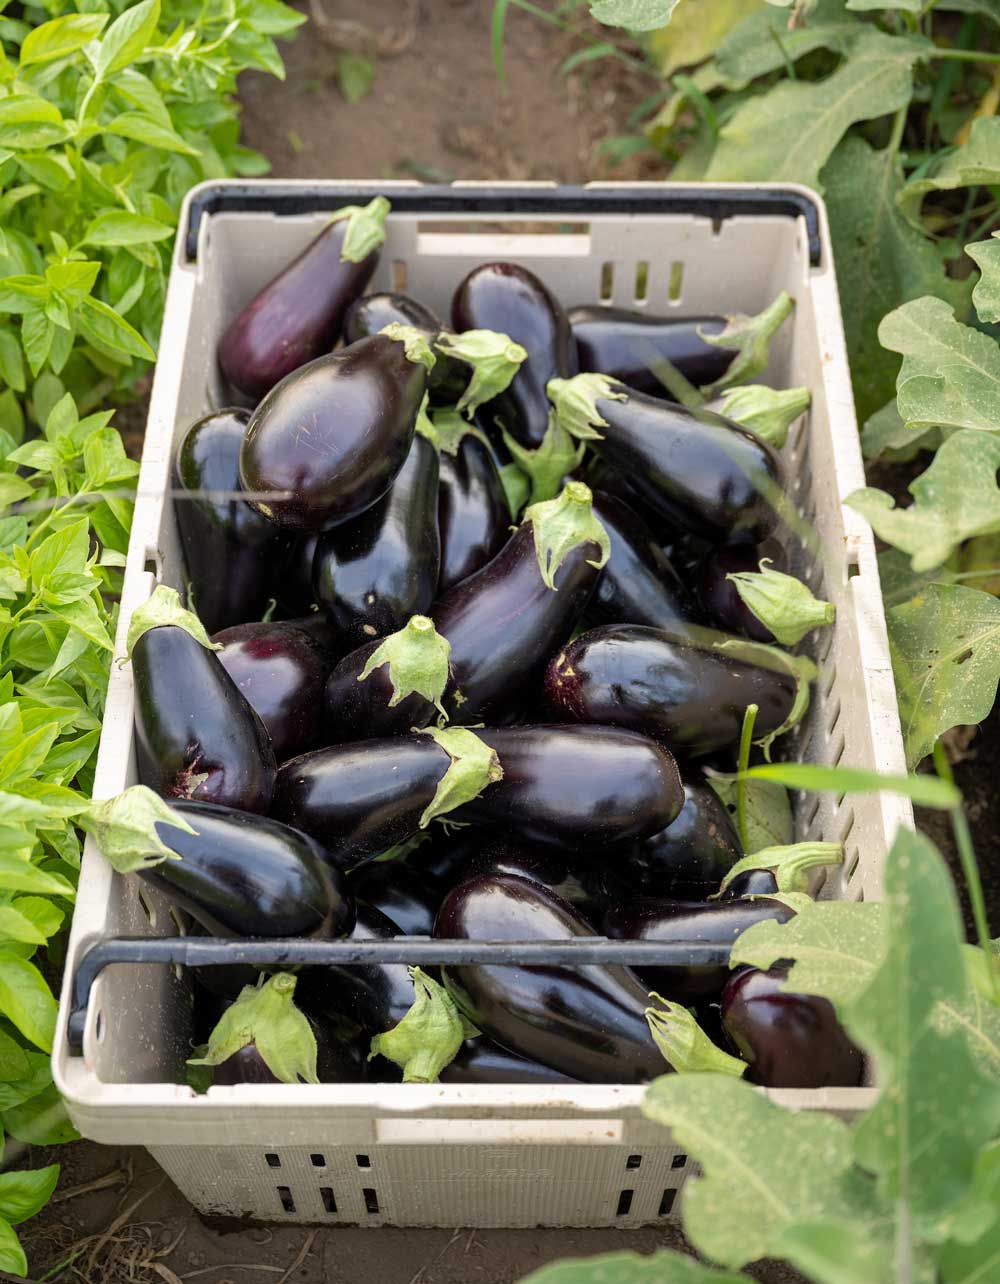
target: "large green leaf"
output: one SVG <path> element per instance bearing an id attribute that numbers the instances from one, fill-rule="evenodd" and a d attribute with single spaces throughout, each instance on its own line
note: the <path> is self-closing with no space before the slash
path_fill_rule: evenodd
<path id="1" fill-rule="evenodd" d="M 1000 183 L 1000 118 L 990 117 L 974 121 L 967 141 L 955 150 L 947 152 L 928 174 L 924 173 L 906 183 L 898 199 L 901 210 L 914 223 L 918 223 L 923 200 L 929 193 Z"/>
<path id="2" fill-rule="evenodd" d="M 635 31 L 650 31 L 661 27 L 668 22 L 679 0 L 590 0 L 590 12 L 595 19 L 603 24 L 620 27 Z"/>
<path id="3" fill-rule="evenodd" d="M 708 1267 L 689 1257 L 666 1251 L 659 1251 L 647 1256 L 631 1252 L 609 1253 L 592 1257 L 564 1260 L 545 1266 L 522 1279 L 521 1284 L 752 1284 L 749 1277 Z"/>
<path id="4" fill-rule="evenodd" d="M 721 73 L 735 82 L 747 82 L 780 69 L 817 49 L 824 48 L 846 55 L 851 40 L 860 30 L 858 21 L 845 14 L 842 0 L 820 0 L 809 12 L 808 21 L 789 29 L 787 17 L 776 11 L 773 5 L 751 5 L 754 11 L 730 31 L 715 50 L 715 61 Z M 714 47 L 708 46 L 706 56 Z"/>
<path id="5" fill-rule="evenodd" d="M 685 0 L 673 13 L 670 23 L 649 36 L 649 55 L 666 79 L 681 68 L 694 66 L 737 39 L 737 34 L 746 24 L 747 16 L 762 10 L 770 12 L 763 0 Z M 737 74 L 732 79 L 750 79 Z M 775 21 L 781 23 L 781 17 L 775 14 Z"/>
<path id="6" fill-rule="evenodd" d="M 994 232 L 992 238 L 988 241 L 966 246 L 966 252 L 976 263 L 980 270 L 981 278 L 973 290 L 972 299 L 980 320 L 989 323 L 1000 323 L 1000 233 Z"/>
<path id="7" fill-rule="evenodd" d="M 10 1020 L 28 1040 L 45 1051 L 51 1051 L 57 1010 L 57 1005 L 42 975 L 34 965 L 10 951 L 3 949 L 0 953 L 0 1012 Z"/>

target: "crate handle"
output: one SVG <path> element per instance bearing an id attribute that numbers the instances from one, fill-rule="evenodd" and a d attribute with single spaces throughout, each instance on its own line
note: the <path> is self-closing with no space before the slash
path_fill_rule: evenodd
<path id="1" fill-rule="evenodd" d="M 428 1117 L 407 1119 L 397 1118 L 376 1120 L 376 1138 L 380 1144 L 445 1145 L 549 1146 L 558 1145 L 621 1145 L 623 1141 L 623 1120 L 610 1118 L 537 1120 Z"/>

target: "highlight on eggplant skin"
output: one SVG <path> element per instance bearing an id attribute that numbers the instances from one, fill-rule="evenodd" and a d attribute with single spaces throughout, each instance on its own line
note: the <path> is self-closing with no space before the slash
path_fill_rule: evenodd
<path id="1" fill-rule="evenodd" d="M 582 305 L 568 309 L 568 315 L 579 356 L 579 369 L 599 372 L 615 378 L 634 389 L 654 396 L 667 397 L 671 394 L 656 369 L 658 362 L 668 361 L 691 385 L 699 386 L 713 383 L 725 374 L 732 362 L 735 352 L 707 342 L 700 334 L 717 335 L 725 328 L 726 318 L 715 314 L 681 317 L 666 317 L 635 310 L 602 305 Z"/>
<path id="2" fill-rule="evenodd" d="M 685 901 L 699 901 L 715 894 L 723 877 L 743 855 L 739 839 L 727 809 L 711 787 L 696 773 L 683 779 L 684 802 L 676 818 L 664 829 L 637 843 L 616 867 L 616 871 L 633 892 Z M 778 891 L 776 882 L 768 870 L 772 885 L 765 888 L 754 885 L 752 891 Z M 724 893 L 723 899 L 733 899 Z"/>
<path id="3" fill-rule="evenodd" d="M 349 874 L 347 883 L 357 901 L 373 907 L 397 924 L 401 935 L 431 935 L 437 911 L 444 894 L 444 888 L 432 876 L 410 869 L 404 860 L 370 861 Z"/>
<path id="4" fill-rule="evenodd" d="M 454 455 L 442 452 L 439 462 L 438 521 L 440 534 L 441 560 L 438 593 L 442 593 L 464 580 L 490 562 L 509 538 L 510 512 L 495 459 L 484 441 L 468 433 L 462 438 Z"/>
<path id="5" fill-rule="evenodd" d="M 549 1067 L 509 1052 L 483 1035 L 465 1040 L 456 1057 L 440 1072 L 439 1081 L 443 1083 L 462 1084 L 572 1084 L 579 1081 Z"/>

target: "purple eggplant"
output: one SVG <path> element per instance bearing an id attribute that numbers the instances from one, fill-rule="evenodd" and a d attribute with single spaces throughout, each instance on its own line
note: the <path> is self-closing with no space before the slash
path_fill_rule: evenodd
<path id="1" fill-rule="evenodd" d="M 537 1062 L 531 1061 L 509 1052 L 483 1035 L 465 1041 L 455 1058 L 440 1073 L 439 1082 L 454 1084 L 520 1084 L 535 1085 L 576 1083 L 570 1077 Z"/>
<path id="2" fill-rule="evenodd" d="M 407 459 L 426 382 L 426 370 L 418 357 L 410 358 L 405 340 L 379 334 L 309 363 L 287 376 L 265 396 L 252 415 L 241 452 L 240 473 L 244 490 L 259 494 L 254 505 L 279 526 L 314 531 L 358 516 L 385 494 Z"/>
<path id="3" fill-rule="evenodd" d="M 710 550 L 697 568 L 695 578 L 695 592 L 707 617 L 714 621 L 719 627 L 764 643 L 775 642 L 773 634 L 749 609 L 743 602 L 734 583 L 726 578 L 731 573 L 759 571 L 761 559 L 768 558 L 778 571 L 786 570 L 787 559 L 782 545 L 772 537 L 758 547 L 750 545 L 738 545 Z"/>
<path id="4" fill-rule="evenodd" d="M 409 296 L 399 293 L 382 292 L 367 295 L 355 302 L 347 314 L 344 324 L 344 339 L 347 344 L 378 333 L 388 325 L 397 324 L 415 328 L 425 335 L 428 343 L 433 344 L 443 329 L 441 322 L 431 310 Z M 436 361 L 428 376 L 428 391 L 431 402 L 436 405 L 453 405 L 459 400 L 469 381 L 469 369 L 465 364 L 439 350 L 435 350 Z"/>
<path id="5" fill-rule="evenodd" d="M 725 806 L 711 787 L 701 780 L 684 782 L 684 802 L 677 816 L 668 827 L 637 844 L 616 869 L 628 886 L 642 895 L 692 901 L 704 900 L 715 893 L 722 878 L 743 855 L 736 831 Z M 772 887 L 758 890 L 777 891 L 776 881 Z"/>
<path id="6" fill-rule="evenodd" d="M 766 668 L 695 642 L 693 635 L 630 625 L 595 628 L 566 645 L 551 661 L 545 676 L 546 696 L 557 719 L 625 727 L 658 737 L 676 753 L 693 757 L 738 744 L 747 705 L 757 704 L 756 733 L 760 736 L 784 726 L 795 703 L 796 681 L 789 671 Z"/>
<path id="7" fill-rule="evenodd" d="M 402 647 L 419 662 L 421 676 L 426 677 L 438 668 L 442 693 L 448 680 L 448 648 L 436 633 L 430 619 L 414 615 L 401 630 L 387 639 L 377 639 L 351 652 L 338 663 L 330 675 L 325 688 L 326 722 L 326 743 L 330 744 L 404 734 L 413 729 L 427 726 L 437 711 L 434 702 L 417 691 L 397 687 L 397 646 Z"/>
<path id="8" fill-rule="evenodd" d="M 505 334 L 529 353 L 507 390 L 486 404 L 479 416 L 489 431 L 498 421 L 517 442 L 531 450 L 541 445 L 548 427 L 550 410 L 545 387 L 552 378 L 568 378 L 577 372 L 576 348 L 566 313 L 541 281 L 527 269 L 513 263 L 484 263 L 469 273 L 457 288 L 452 303 L 452 321 L 456 330 L 488 330 Z"/>
<path id="9" fill-rule="evenodd" d="M 317 1045 L 317 1077 L 321 1083 L 346 1083 L 364 1081 L 366 1074 L 364 1058 L 357 1040 L 340 1038 L 311 1021 Z M 214 1069 L 213 1085 L 270 1084 L 281 1082 L 267 1066 L 255 1043 L 251 1042 L 229 1057 Z"/>
<path id="10" fill-rule="evenodd" d="M 767 921 L 786 922 L 795 912 L 782 902 L 763 898 L 726 904 L 678 901 L 663 898 L 637 897 L 608 911 L 603 920 L 603 931 L 610 938 L 642 940 L 663 944 L 691 942 L 731 945 L 741 933 L 757 922 Z M 648 987 L 668 999 L 688 1004 L 709 999 L 718 999 L 729 975 L 728 965 L 715 966 L 706 964 L 694 966 L 653 965 L 640 970 L 640 975 Z"/>
<path id="11" fill-rule="evenodd" d="M 316 547 L 322 532 L 312 532 L 295 538 L 290 556 L 274 592 L 282 613 L 292 618 L 317 617 L 326 620 L 325 613 L 321 612 L 315 597 L 312 579 L 312 570 Z"/>
<path id="12" fill-rule="evenodd" d="M 413 438 L 405 463 L 384 495 L 360 515 L 325 532 L 318 540 L 313 567 L 314 595 L 334 623 L 356 646 L 400 629 L 412 615 L 426 612 L 437 594 L 440 560 L 437 513 L 438 497 L 438 454 L 431 442 L 419 432 Z"/>
<path id="13" fill-rule="evenodd" d="M 510 512 L 497 466 L 490 448 L 477 436 L 471 433 L 462 436 L 454 452 L 441 451 L 438 509 L 441 549 L 441 559 L 438 592 L 442 593 L 469 577 L 490 562 L 508 540 L 510 531 Z"/>
<path id="14" fill-rule="evenodd" d="M 432 931 L 435 917 L 444 893 L 443 887 L 432 877 L 409 868 L 404 860 L 371 861 L 350 875 L 347 883 L 357 901 L 376 908 L 398 925 L 400 934 L 429 936 Z"/>
<path id="15" fill-rule="evenodd" d="M 492 1040 L 510 1052 L 587 1083 L 641 1083 L 664 1072 L 666 1067 L 649 1033 L 644 1014 L 649 1002 L 647 991 L 634 972 L 623 966 L 457 966 L 444 969 L 446 984 L 467 1017 Z M 470 880 L 455 888 L 442 904 L 434 931 L 439 938 L 514 942 L 593 937 L 593 930 L 567 903 L 539 885 L 508 874 Z"/>
<path id="16" fill-rule="evenodd" d="M 384 238 L 382 226 L 390 204 L 379 196 L 361 213 L 369 215 L 369 234 L 359 240 L 360 223 L 356 216 L 334 220 L 277 276 L 269 282 L 232 321 L 219 344 L 218 357 L 223 374 L 235 388 L 256 400 L 266 395 L 282 378 L 330 350 L 339 336 L 347 308 L 363 293 L 378 263 L 378 248 Z"/>
<path id="17" fill-rule="evenodd" d="M 533 848 L 517 836 L 486 831 L 472 831 L 482 836 L 471 853 L 467 853 L 461 867 L 450 880 L 451 886 L 474 877 L 510 874 L 539 884 L 564 900 L 592 926 L 598 924 L 607 910 L 630 895 L 628 887 L 600 856 L 575 852 L 565 854 L 550 848 Z"/>
<path id="18" fill-rule="evenodd" d="M 864 1070 L 863 1053 L 853 1044 L 837 1019 L 833 1005 L 825 998 L 791 992 L 786 983 L 787 970 L 777 966 L 766 972 L 751 968 L 735 973 L 726 984 L 721 1005 L 723 1027 L 733 1046 L 750 1066 L 746 1078 L 767 1088 L 801 1088 L 854 1087 L 860 1085 Z"/>
<path id="19" fill-rule="evenodd" d="M 733 360 L 734 352 L 706 342 L 700 334 L 717 335 L 725 328 L 726 320 L 722 316 L 662 317 L 641 311 L 598 305 L 573 307 L 568 314 L 579 356 L 579 369 L 608 375 L 638 391 L 661 397 L 669 395 L 669 388 L 657 372 L 658 363 L 668 362 L 690 383 L 697 386 L 713 383 L 724 375 Z"/>
<path id="20" fill-rule="evenodd" d="M 772 869 L 747 869 L 735 876 L 718 896 L 720 903 L 753 896 L 766 896 L 779 892 L 778 881 Z"/>
<path id="21" fill-rule="evenodd" d="M 240 497 L 239 458 L 249 419 L 249 412 L 231 408 L 212 413 L 194 423 L 183 436 L 173 465 L 177 493 L 174 505 L 183 556 L 195 608 L 208 632 L 262 617 L 279 580 L 291 550 L 291 539 Z"/>

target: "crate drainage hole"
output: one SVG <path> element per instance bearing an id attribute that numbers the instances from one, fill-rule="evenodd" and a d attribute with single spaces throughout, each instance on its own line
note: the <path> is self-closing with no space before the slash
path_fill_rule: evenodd
<path id="1" fill-rule="evenodd" d="M 630 1210 L 634 1193 L 633 1189 L 623 1189 L 620 1193 L 616 1212 L 616 1216 L 626 1216 Z"/>
<path id="2" fill-rule="evenodd" d="M 678 303 L 682 298 L 684 274 L 684 262 L 675 260 L 671 265 L 668 287 L 668 297 L 671 303 Z"/>
<path id="3" fill-rule="evenodd" d="M 362 1192 L 367 1212 L 372 1215 L 378 1214 L 380 1210 L 376 1191 L 372 1188 L 363 1188 Z"/>
<path id="4" fill-rule="evenodd" d="M 636 264 L 635 287 L 635 303 L 646 303 L 648 292 L 649 265 L 648 261 L 640 261 Z"/>
<path id="5" fill-rule="evenodd" d="M 318 1153 L 314 1153 L 310 1155 L 310 1160 L 313 1167 L 322 1168 L 326 1166 L 325 1155 Z"/>
<path id="6" fill-rule="evenodd" d="M 328 1214 L 336 1214 L 338 1210 L 332 1188 L 326 1187 L 320 1187 L 319 1191 L 322 1201 L 324 1209 Z"/>
<path id="7" fill-rule="evenodd" d="M 601 302 L 610 302 L 613 294 L 614 276 L 614 264 L 611 262 L 605 262 L 601 268 L 599 294 Z"/>
<path id="8" fill-rule="evenodd" d="M 626 1167 L 628 1169 L 638 1169 L 641 1164 L 641 1156 L 637 1154 L 627 1156 Z"/>
<path id="9" fill-rule="evenodd" d="M 272 1168 L 280 1168 L 281 1164 L 280 1157 L 275 1153 L 266 1153 L 265 1158 L 267 1165 Z"/>
<path id="10" fill-rule="evenodd" d="M 669 1216 L 673 1208 L 677 1193 L 676 1188 L 668 1188 L 663 1191 L 663 1195 L 658 1210 L 658 1215 L 662 1217 Z"/>
<path id="11" fill-rule="evenodd" d="M 358 1168 L 370 1168 L 371 1166 L 369 1155 L 363 1154 L 356 1154 L 356 1161 Z"/>
<path id="12" fill-rule="evenodd" d="M 294 1214 L 296 1210 L 295 1203 L 290 1188 L 286 1186 L 278 1186 L 276 1188 L 283 1210 L 287 1213 Z"/>
<path id="13" fill-rule="evenodd" d="M 683 1168 L 687 1161 L 687 1154 L 681 1153 L 674 1156 L 671 1162 L 671 1168 L 676 1169 Z"/>
<path id="14" fill-rule="evenodd" d="M 99 1043 L 103 1042 L 105 1036 L 106 1030 L 103 1010 L 99 1010 L 96 1017 L 95 1026 L 95 1040 Z"/>

